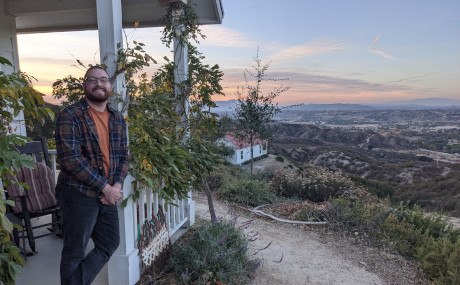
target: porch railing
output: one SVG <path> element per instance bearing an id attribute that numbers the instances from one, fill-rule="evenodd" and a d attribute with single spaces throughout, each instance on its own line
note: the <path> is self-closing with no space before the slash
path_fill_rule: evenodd
<path id="1" fill-rule="evenodd" d="M 148 189 L 141 186 L 141 194 L 138 200 L 135 204 L 136 213 L 133 213 L 132 217 L 137 228 L 133 234 L 135 234 L 134 240 L 138 240 L 140 231 L 142 228 L 145 222 L 157 216 L 157 215 L 160 204 L 165 214 L 167 227 L 171 236 L 172 236 L 189 221 L 189 215 L 188 211 L 190 210 L 188 206 L 191 200 L 191 193 L 190 191 L 187 199 L 178 199 L 177 196 L 169 203 L 165 203 L 164 199 L 160 199 L 157 193 L 153 193 Z M 57 182 L 56 150 L 48 150 L 51 157 L 52 166 L 52 170 L 55 175 L 55 182 Z"/>
<path id="2" fill-rule="evenodd" d="M 180 233 L 179 228 L 189 228 L 195 222 L 195 204 L 189 191 L 187 199 L 178 199 L 177 197 L 168 203 L 158 197 L 158 194 L 151 191 L 141 185 L 141 193 L 138 200 L 135 202 L 130 201 L 127 207 L 123 208 L 119 206 L 120 229 L 121 241 L 119 248 L 109 262 L 108 278 L 110 285 L 123 284 L 134 284 L 138 281 L 140 260 L 138 254 L 137 242 L 140 236 L 144 223 L 157 216 L 159 205 L 163 208 L 166 220 L 166 225 L 168 229 L 171 239 L 175 240 Z M 134 179 L 129 175 L 125 182 L 123 194 L 125 199 L 132 192 L 132 186 Z M 49 150 L 52 163 L 52 168 L 57 183 L 56 150 Z"/>

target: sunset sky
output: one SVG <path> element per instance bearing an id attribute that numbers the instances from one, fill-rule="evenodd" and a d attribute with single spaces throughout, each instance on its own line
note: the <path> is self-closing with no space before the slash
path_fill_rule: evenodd
<path id="1" fill-rule="evenodd" d="M 460 0 L 389 0 L 385 1 L 363 0 L 326 0 L 322 1 L 296 0 L 275 1 L 269 0 L 223 0 L 225 14 L 222 25 L 204 26 L 203 31 L 208 38 L 200 42 L 199 49 L 206 57 L 206 64 L 218 64 L 225 74 L 223 82 L 225 97 L 215 96 L 214 100 L 227 100 L 235 98 L 235 89 L 243 84 L 243 70 L 251 66 L 253 57 L 259 47 L 262 60 L 271 63 L 268 73 L 274 77 L 289 78 L 282 84 L 292 87 L 277 100 L 282 104 L 309 103 L 374 103 L 432 97 L 460 99 Z M 67 75 L 82 76 L 84 72 L 72 66 L 76 58 L 86 63 L 99 63 L 97 31 L 18 35 L 18 41 L 21 69 L 38 79 L 33 86 L 47 95 L 46 101 L 56 102 L 51 96 L 51 86 L 54 81 Z M 126 31 L 130 38 L 145 43 L 147 52 L 161 63 L 163 56 L 170 56 L 171 52 L 160 42 L 161 28 L 149 28 Z M 157 66 L 153 66 L 149 71 L 154 71 Z"/>

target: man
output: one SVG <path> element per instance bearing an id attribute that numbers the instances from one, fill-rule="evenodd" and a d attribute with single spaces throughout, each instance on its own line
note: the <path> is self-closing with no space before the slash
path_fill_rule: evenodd
<path id="1" fill-rule="evenodd" d="M 90 284 L 115 251 L 119 244 L 119 223 L 116 203 L 122 198 L 122 185 L 127 174 L 128 164 L 128 155 L 126 125 L 122 115 L 107 104 L 107 100 L 112 92 L 108 74 L 103 68 L 95 66 L 88 69 L 85 75 L 83 85 L 85 97 L 78 102 L 65 108 L 57 117 L 55 135 L 57 154 L 60 170 L 56 190 L 62 215 L 64 244 L 61 257 L 60 273 L 62 285 L 67 284 L 77 285 Z M 86 256 L 85 251 L 90 236 L 94 243 L 94 247 Z"/>

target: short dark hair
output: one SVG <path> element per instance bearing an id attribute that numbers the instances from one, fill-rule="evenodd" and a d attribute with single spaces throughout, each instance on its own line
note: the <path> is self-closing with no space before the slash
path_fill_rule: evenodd
<path id="1" fill-rule="evenodd" d="M 88 68 L 84 76 L 84 81 L 85 79 L 86 81 L 87 75 L 89 72 L 90 71 L 95 69 L 99 69 L 104 71 L 106 72 L 108 77 L 109 77 L 109 75 L 105 68 L 102 67 L 102 66 L 94 65 L 96 66 L 92 66 Z"/>

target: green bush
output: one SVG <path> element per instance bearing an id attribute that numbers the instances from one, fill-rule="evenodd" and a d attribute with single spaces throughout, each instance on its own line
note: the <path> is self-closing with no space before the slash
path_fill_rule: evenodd
<path id="1" fill-rule="evenodd" d="M 460 230 L 453 230 L 452 225 L 449 225 L 446 218 L 439 214 L 428 214 L 422 211 L 420 207 L 415 207 L 411 210 L 408 206 L 401 203 L 400 206 L 393 209 L 387 219 L 381 224 L 381 237 L 400 252 L 416 258 L 421 262 L 421 267 L 434 284 L 452 285 L 459 284 L 460 276 Z"/>
<path id="2" fill-rule="evenodd" d="M 331 200 L 324 215 L 326 221 L 328 221 L 330 227 L 335 230 L 344 230 L 348 232 L 357 232 L 361 234 L 367 234 L 375 237 L 378 233 L 379 227 L 388 216 L 388 209 L 386 205 L 382 203 L 377 203 L 372 201 L 357 199 L 353 200 L 346 198 L 337 198 L 332 200 Z"/>
<path id="3" fill-rule="evenodd" d="M 261 160 L 268 157 L 269 155 L 267 154 L 265 154 L 258 157 L 255 157 L 253 158 L 253 162 L 260 160 Z M 246 161 L 242 163 L 243 165 L 247 165 L 251 163 L 251 160 L 247 160 L 249 161 Z"/>
<path id="4" fill-rule="evenodd" d="M 323 168 L 309 168 L 303 171 L 281 170 L 275 173 L 270 183 L 271 190 L 278 195 L 285 197 L 297 198 L 314 202 L 322 202 L 332 198 L 338 197 L 346 191 L 356 189 L 353 182 L 339 173 L 335 173 Z"/>
<path id="5" fill-rule="evenodd" d="M 218 191 L 218 195 L 222 198 L 226 200 L 234 203 L 246 205 L 251 206 L 257 206 L 269 203 L 271 203 L 275 198 L 274 194 L 270 190 L 268 184 L 257 180 L 247 179 L 243 179 L 241 180 L 233 181 L 233 183 L 227 183 L 222 186 Z"/>
<path id="6" fill-rule="evenodd" d="M 448 239 L 437 240 L 431 237 L 423 240 L 421 247 L 418 248 L 416 258 L 421 261 L 421 266 L 425 273 L 432 279 L 434 284 L 460 284 L 460 241 L 453 243 Z"/>
<path id="7" fill-rule="evenodd" d="M 298 211 L 295 215 L 295 220 L 313 222 L 319 222 L 326 221 L 326 211 L 322 209 L 319 209 L 311 205 L 306 204 L 308 205 L 303 206 L 300 211 Z"/>
<path id="8" fill-rule="evenodd" d="M 397 217 L 399 222 L 406 223 L 413 225 L 419 230 L 422 235 L 426 235 L 425 234 L 438 240 L 445 238 L 447 238 L 453 242 L 459 241 L 460 236 L 460 230 L 453 230 L 452 225 L 449 224 L 447 217 L 446 217 L 439 213 L 432 213 L 428 214 L 422 210 L 419 206 L 415 205 L 412 209 L 406 204 L 400 202 L 399 206 L 392 209 L 391 214 Z"/>
<path id="9" fill-rule="evenodd" d="M 257 180 L 262 182 L 269 183 L 273 177 L 274 176 L 274 172 L 270 171 L 258 171 L 254 173 L 251 178 L 254 180 Z"/>
<path id="10" fill-rule="evenodd" d="M 366 189 L 371 193 L 375 195 L 380 198 L 386 198 L 387 196 L 392 197 L 394 193 L 394 190 L 389 184 L 380 182 L 375 180 L 366 179 L 361 177 L 357 175 L 350 175 L 349 178 L 353 181 L 359 185 L 360 185 Z"/>
<path id="11" fill-rule="evenodd" d="M 248 252 L 248 239 L 242 232 L 237 229 L 233 223 L 224 221 L 214 222 L 204 222 L 200 229 L 195 227 L 192 234 L 173 249 L 171 256 L 169 260 L 169 265 L 180 278 L 183 283 L 204 284 L 245 284 L 249 283 L 251 275 L 260 264 L 260 260 L 256 259 L 250 259 Z"/>
<path id="12" fill-rule="evenodd" d="M 218 190 L 225 184 L 230 184 L 236 181 L 243 179 L 249 179 L 249 174 L 236 165 L 218 165 L 216 169 L 209 174 L 207 178 L 208 185 L 213 192 Z"/>
<path id="13" fill-rule="evenodd" d="M 280 156 L 276 156 L 275 160 L 283 163 L 284 162 L 284 158 Z"/>

